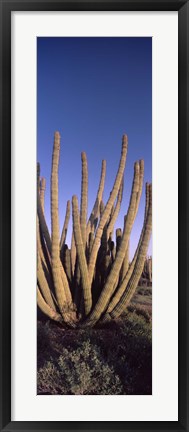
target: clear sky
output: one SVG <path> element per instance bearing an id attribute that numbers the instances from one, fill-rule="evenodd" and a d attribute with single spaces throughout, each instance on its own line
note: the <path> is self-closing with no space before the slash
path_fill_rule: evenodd
<path id="1" fill-rule="evenodd" d="M 124 132 L 128 135 L 128 150 L 125 174 L 123 199 L 120 213 L 115 228 L 123 227 L 124 215 L 127 211 L 132 182 L 134 161 L 144 158 L 145 166 L 145 181 L 151 182 L 152 176 L 152 43 L 151 38 L 109 37 L 88 38 L 46 37 L 37 37 L 37 156 L 41 166 L 41 175 L 45 177 L 47 182 L 45 210 L 48 224 L 50 225 L 50 177 L 53 139 L 54 131 L 58 130 L 61 135 L 61 151 L 59 171 L 59 203 L 60 231 L 64 220 L 66 203 L 75 193 L 80 201 L 81 181 L 81 152 L 85 151 L 87 155 L 89 176 L 89 198 L 88 215 L 91 210 L 95 199 L 98 186 L 102 159 L 107 159 L 107 169 L 104 196 L 104 202 L 108 197 L 113 185 L 119 162 L 121 149 L 121 139 Z M 130 259 L 133 254 L 138 241 L 143 220 L 145 198 L 144 187 L 138 214 L 132 232 L 130 250 Z M 151 240 L 149 250 L 151 255 Z"/>

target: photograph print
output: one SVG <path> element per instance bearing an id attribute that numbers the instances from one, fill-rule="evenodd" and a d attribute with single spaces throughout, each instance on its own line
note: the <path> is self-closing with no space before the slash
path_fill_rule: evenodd
<path id="1" fill-rule="evenodd" d="M 37 43 L 37 213 L 36 222 L 37 250 L 37 395 L 152 395 L 152 166 L 152 37 L 37 37 Z"/>

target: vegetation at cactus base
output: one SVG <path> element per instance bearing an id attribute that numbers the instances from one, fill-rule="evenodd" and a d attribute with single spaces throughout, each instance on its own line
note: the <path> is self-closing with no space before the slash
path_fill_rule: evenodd
<path id="1" fill-rule="evenodd" d="M 96 328 L 78 329 L 76 330 L 64 328 L 58 324 L 48 321 L 44 322 L 38 321 L 38 374 L 37 378 L 38 390 L 39 395 L 57 394 L 78 395 L 117 395 L 122 394 L 129 395 L 145 395 L 152 394 L 152 355 L 151 332 L 151 315 L 146 310 L 146 315 L 144 314 L 145 308 L 143 309 L 133 304 L 133 308 L 132 312 L 127 311 L 123 314 L 121 319 L 100 325 Z"/>

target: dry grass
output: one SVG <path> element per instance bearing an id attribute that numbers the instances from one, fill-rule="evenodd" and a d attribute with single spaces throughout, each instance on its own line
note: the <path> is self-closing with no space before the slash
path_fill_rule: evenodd
<path id="1" fill-rule="evenodd" d="M 129 311 L 131 312 L 135 311 L 136 313 L 140 315 L 140 314 L 147 318 L 145 319 L 151 320 L 152 316 L 152 287 L 142 286 L 144 287 L 138 287 L 134 296 L 128 308 Z"/>

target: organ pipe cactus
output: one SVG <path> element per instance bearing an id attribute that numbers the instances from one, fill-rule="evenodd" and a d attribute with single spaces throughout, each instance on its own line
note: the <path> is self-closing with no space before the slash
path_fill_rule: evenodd
<path id="1" fill-rule="evenodd" d="M 132 228 L 138 211 L 143 187 L 144 171 L 144 160 L 137 161 L 134 166 L 133 182 L 128 209 L 124 219 L 124 227 L 116 230 L 115 243 L 113 237 L 114 226 L 121 206 L 124 184 L 124 174 L 128 145 L 127 135 L 123 135 L 121 157 L 116 177 L 107 203 L 103 203 L 103 194 L 106 170 L 106 161 L 102 160 L 102 165 L 99 185 L 95 201 L 89 218 L 87 218 L 88 194 L 88 174 L 87 157 L 85 153 L 81 153 L 82 167 L 81 194 L 80 211 L 77 196 L 73 195 L 72 200 L 67 202 L 66 214 L 60 238 L 58 203 L 58 178 L 60 147 L 60 133 L 55 131 L 53 149 L 51 175 L 51 236 L 46 222 L 44 208 L 45 179 L 40 179 L 39 164 L 38 168 L 37 197 L 37 303 L 41 311 L 51 319 L 65 324 L 72 327 L 81 326 L 93 326 L 99 321 L 105 321 L 118 318 L 127 306 L 135 292 L 144 267 L 152 228 L 152 188 L 150 184 L 146 184 L 146 201 L 143 226 L 139 240 L 133 259 L 129 263 L 129 245 Z M 66 237 L 72 206 L 72 224 L 73 228 L 71 246 L 66 245 Z"/>

